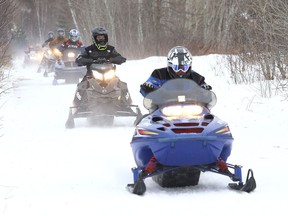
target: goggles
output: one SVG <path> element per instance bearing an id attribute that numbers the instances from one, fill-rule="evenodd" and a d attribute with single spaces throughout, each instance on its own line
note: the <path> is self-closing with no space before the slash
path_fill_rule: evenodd
<path id="1" fill-rule="evenodd" d="M 172 67 L 173 71 L 177 74 L 181 75 L 182 73 L 182 75 L 186 73 L 188 71 L 189 67 L 189 66 L 188 64 L 180 65 L 176 64 L 178 65 L 173 64 Z"/>
<path id="2" fill-rule="evenodd" d="M 76 42 L 78 40 L 78 36 L 70 36 L 70 39 L 74 42 Z"/>
<path id="3" fill-rule="evenodd" d="M 64 36 L 65 34 L 65 32 L 63 31 L 59 31 L 57 32 L 59 36 Z"/>

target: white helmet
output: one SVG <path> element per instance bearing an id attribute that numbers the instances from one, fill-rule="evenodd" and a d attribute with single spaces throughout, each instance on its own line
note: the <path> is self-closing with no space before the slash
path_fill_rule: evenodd
<path id="1" fill-rule="evenodd" d="M 183 77 L 188 74 L 187 72 L 191 70 L 192 62 L 192 55 L 188 49 L 182 46 L 175 46 L 177 47 L 173 47 L 169 52 L 167 57 L 167 61 L 168 71 L 174 78 Z"/>
<path id="2" fill-rule="evenodd" d="M 76 29 L 71 29 L 69 33 L 69 39 L 74 42 L 78 41 L 79 39 L 79 35 L 80 35 L 78 30 Z"/>

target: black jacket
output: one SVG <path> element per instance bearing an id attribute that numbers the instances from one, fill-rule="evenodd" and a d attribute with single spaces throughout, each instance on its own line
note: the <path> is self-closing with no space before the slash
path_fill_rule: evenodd
<path id="1" fill-rule="evenodd" d="M 152 84 L 154 89 L 160 88 L 166 81 L 171 79 L 175 79 L 177 77 L 173 77 L 171 73 L 170 74 L 167 67 L 165 67 L 163 68 L 155 69 L 150 76 L 146 82 L 148 82 Z M 185 77 L 186 79 L 190 79 L 194 81 L 199 85 L 202 86 L 202 85 L 206 85 L 205 80 L 205 79 L 203 76 L 192 70 L 188 71 Z M 146 96 L 146 94 L 153 90 L 144 85 L 141 85 L 140 91 L 143 96 Z"/>
<path id="2" fill-rule="evenodd" d="M 103 59 L 107 60 L 112 63 L 120 65 L 121 64 L 125 62 L 127 60 L 122 55 L 118 53 L 114 47 L 110 45 L 108 45 L 106 50 L 98 50 L 96 46 L 93 44 L 85 48 L 85 50 L 76 58 L 76 62 L 78 65 L 79 66 L 87 66 L 87 73 L 91 72 L 90 71 L 90 66 L 93 62 L 93 60 L 98 60 Z"/>
<path id="3" fill-rule="evenodd" d="M 163 68 L 156 69 L 152 72 L 151 77 L 155 78 L 159 80 L 163 80 L 167 81 L 168 80 L 176 78 L 172 76 L 171 73 L 168 72 L 168 68 L 166 67 L 165 67 Z M 205 78 L 203 76 L 192 70 L 190 70 L 185 78 L 190 79 L 191 79 L 197 83 L 198 85 L 205 84 Z M 162 82 L 161 84 L 163 84 Z"/>

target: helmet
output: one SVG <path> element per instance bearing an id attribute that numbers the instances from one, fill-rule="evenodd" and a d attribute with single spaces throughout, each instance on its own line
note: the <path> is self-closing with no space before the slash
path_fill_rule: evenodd
<path id="1" fill-rule="evenodd" d="M 58 28 L 57 31 L 57 37 L 59 38 L 63 38 L 65 36 L 65 32 L 63 28 Z"/>
<path id="2" fill-rule="evenodd" d="M 48 38 L 50 39 L 54 39 L 55 35 L 54 37 L 54 32 L 50 31 L 48 33 Z"/>
<path id="3" fill-rule="evenodd" d="M 180 78 L 188 76 L 189 73 L 186 73 L 191 70 L 192 62 L 192 55 L 188 49 L 182 46 L 175 46 L 177 47 L 173 47 L 169 52 L 167 57 L 167 61 L 168 71 L 172 77 L 176 78 Z"/>
<path id="4" fill-rule="evenodd" d="M 69 33 L 69 39 L 74 42 L 78 41 L 79 39 L 79 31 L 76 29 L 71 29 Z"/>
<path id="5" fill-rule="evenodd" d="M 108 41 L 108 34 L 107 30 L 103 27 L 98 27 L 93 30 L 92 31 L 92 39 L 96 47 L 100 50 L 105 50 L 107 49 Z M 99 36 L 103 36 L 102 38 L 100 37 L 96 37 Z"/>

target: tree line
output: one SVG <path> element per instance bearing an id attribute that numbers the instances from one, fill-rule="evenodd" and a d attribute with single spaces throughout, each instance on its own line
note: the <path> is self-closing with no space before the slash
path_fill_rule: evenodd
<path id="1" fill-rule="evenodd" d="M 45 40 L 49 31 L 56 31 L 57 27 L 64 27 L 67 33 L 71 28 L 76 28 L 80 31 L 83 42 L 87 45 L 91 43 L 91 30 L 97 26 L 105 26 L 109 32 L 109 42 L 117 48 L 127 59 L 137 59 L 157 55 L 166 55 L 170 48 L 176 45 L 183 45 L 190 49 L 193 55 L 201 55 L 215 53 L 227 55 L 227 62 L 231 72 L 231 76 L 235 83 L 248 83 L 261 80 L 278 80 L 277 86 L 285 89 L 287 78 L 287 60 L 288 24 L 288 0 L 180 0 L 80 0 L 22 0 L 17 4 L 17 0 L 0 0 L 0 8 L 11 8 L 14 12 L 7 14 L 7 24 L 12 30 L 12 25 L 25 29 L 25 35 L 28 41 L 37 41 L 41 43 Z M 9 38 L 11 33 L 0 25 L 1 36 Z M 3 45 L 1 44 L 1 51 L 3 53 Z M 16 14 L 10 19 L 11 14 Z M 0 21 L 5 23 L 5 18 Z"/>

